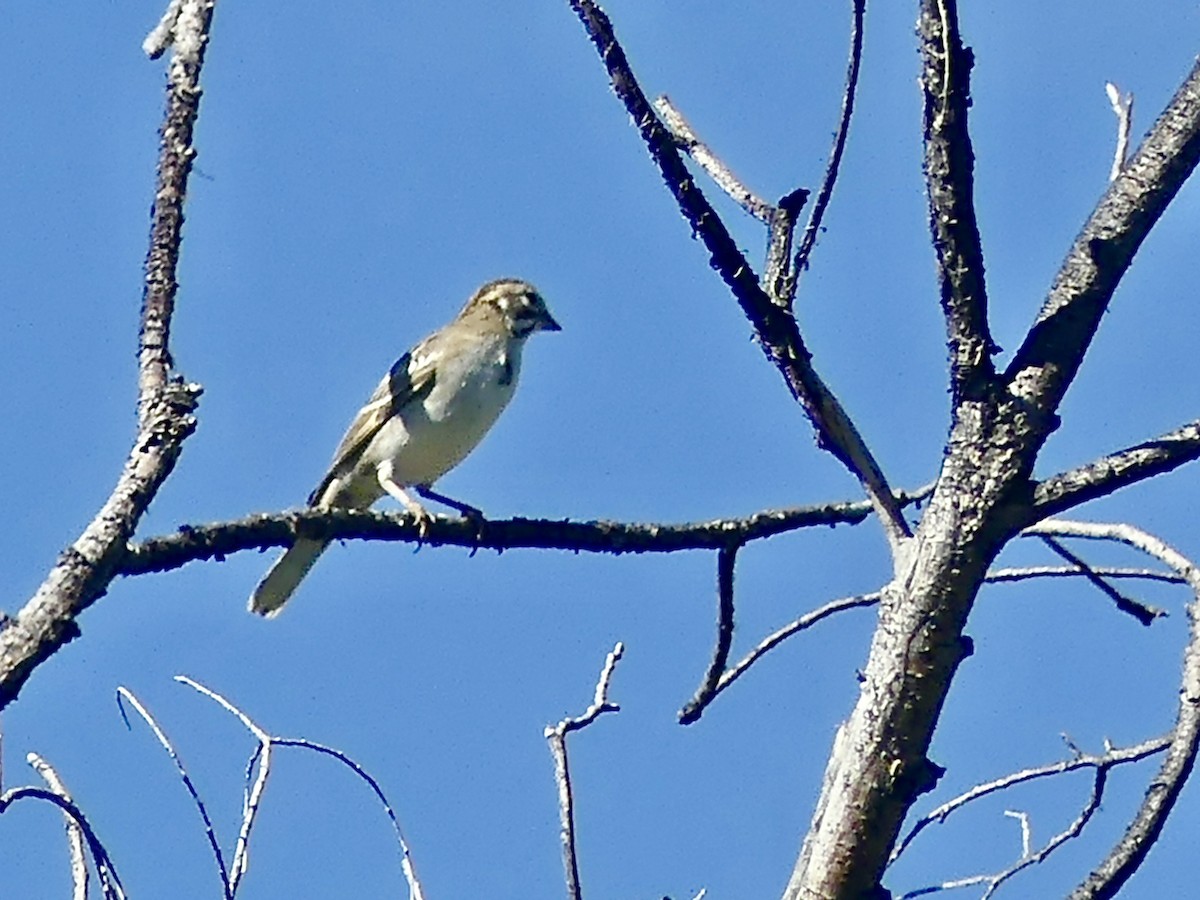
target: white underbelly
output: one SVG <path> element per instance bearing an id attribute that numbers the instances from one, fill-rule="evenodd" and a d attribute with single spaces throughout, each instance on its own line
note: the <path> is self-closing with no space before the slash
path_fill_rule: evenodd
<path id="1" fill-rule="evenodd" d="M 489 370 L 462 384 L 437 384 L 422 403 L 414 404 L 385 423 L 366 450 L 363 461 L 373 468 L 385 460 L 392 460 L 392 479 L 400 485 L 429 485 L 463 460 L 479 443 L 511 399 L 514 385 L 500 381 L 501 372 Z"/>

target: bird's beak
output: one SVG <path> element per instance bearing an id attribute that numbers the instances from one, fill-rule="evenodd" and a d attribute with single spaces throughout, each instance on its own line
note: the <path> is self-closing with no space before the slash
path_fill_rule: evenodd
<path id="1" fill-rule="evenodd" d="M 545 311 L 539 319 L 539 329 L 547 331 L 561 331 L 562 327 L 553 317 L 548 311 Z"/>

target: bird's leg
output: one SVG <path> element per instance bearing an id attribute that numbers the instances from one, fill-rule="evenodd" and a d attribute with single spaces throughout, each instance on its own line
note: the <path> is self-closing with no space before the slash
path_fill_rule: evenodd
<path id="1" fill-rule="evenodd" d="M 386 461 L 377 468 L 377 477 L 380 485 L 384 491 L 401 503 L 405 508 L 417 521 L 419 532 L 419 538 L 422 542 L 426 536 L 432 518 L 428 511 L 416 500 L 411 497 L 404 488 L 393 480 L 392 473 L 393 468 L 390 461 Z"/>
<path id="2" fill-rule="evenodd" d="M 471 552 L 472 557 L 477 551 L 482 540 L 485 518 L 481 510 L 477 508 L 434 491 L 429 486 L 415 485 L 414 489 L 422 498 L 440 503 L 457 511 L 461 515 L 475 524 L 476 528 L 476 543 Z"/>
<path id="3" fill-rule="evenodd" d="M 440 503 L 456 511 L 465 518 L 480 522 L 484 518 L 482 511 L 475 507 L 434 491 L 430 487 L 422 485 L 413 485 L 414 489 L 422 498 Z"/>

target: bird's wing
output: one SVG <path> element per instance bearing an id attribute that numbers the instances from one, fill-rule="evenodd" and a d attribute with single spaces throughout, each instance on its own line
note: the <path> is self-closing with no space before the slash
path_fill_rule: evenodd
<path id="1" fill-rule="evenodd" d="M 436 372 L 436 354 L 430 352 L 432 339 L 427 339 L 399 359 L 385 376 L 349 427 L 335 453 L 327 473 L 309 498 L 309 505 L 317 504 L 332 480 L 352 469 L 364 450 L 385 423 L 406 404 L 425 397 L 434 388 Z"/>

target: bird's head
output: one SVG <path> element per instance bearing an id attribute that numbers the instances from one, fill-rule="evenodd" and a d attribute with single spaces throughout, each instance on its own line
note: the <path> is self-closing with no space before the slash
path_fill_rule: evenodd
<path id="1" fill-rule="evenodd" d="M 560 331 L 561 327 L 549 312 L 543 298 L 533 285 L 519 279 L 499 279 L 483 285 L 465 306 L 459 317 L 484 316 L 499 316 L 514 337 L 524 338 L 537 331 Z"/>

